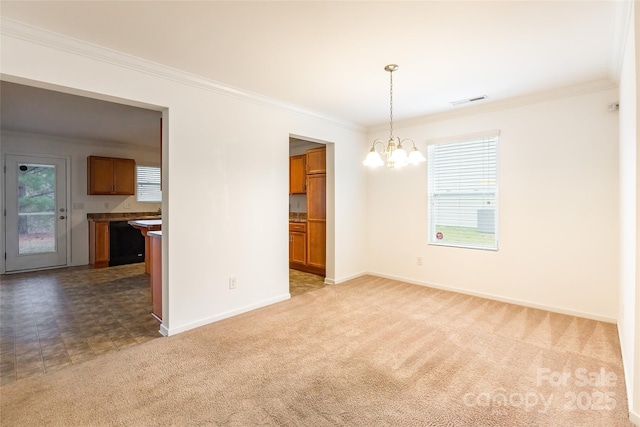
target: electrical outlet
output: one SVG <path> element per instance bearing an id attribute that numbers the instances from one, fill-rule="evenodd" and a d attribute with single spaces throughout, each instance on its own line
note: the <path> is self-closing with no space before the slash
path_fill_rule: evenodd
<path id="1" fill-rule="evenodd" d="M 236 278 L 234 277 L 230 277 L 229 280 L 229 289 L 236 289 Z"/>
<path id="2" fill-rule="evenodd" d="M 417 257 L 416 262 L 418 266 L 422 266 L 423 264 L 423 258 L 421 257 Z"/>
<path id="3" fill-rule="evenodd" d="M 126 209 L 130 209 L 131 207 L 129 202 L 125 202 L 123 206 L 125 210 Z"/>
<path id="4" fill-rule="evenodd" d="M 108 203 L 104 203 L 104 207 L 105 209 L 109 209 L 110 208 L 110 204 Z"/>

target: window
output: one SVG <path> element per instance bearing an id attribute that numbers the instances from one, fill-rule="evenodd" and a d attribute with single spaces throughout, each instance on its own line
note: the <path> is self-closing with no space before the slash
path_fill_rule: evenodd
<path id="1" fill-rule="evenodd" d="M 160 185 L 160 178 L 161 176 L 159 167 L 151 166 L 144 166 L 136 165 L 136 197 L 138 202 L 161 202 L 162 196 Z"/>
<path id="2" fill-rule="evenodd" d="M 444 142 L 428 145 L 428 152 L 429 244 L 498 250 L 497 196 L 498 192 L 497 173 L 497 148 L 498 130 L 474 136 L 458 138 Z"/>

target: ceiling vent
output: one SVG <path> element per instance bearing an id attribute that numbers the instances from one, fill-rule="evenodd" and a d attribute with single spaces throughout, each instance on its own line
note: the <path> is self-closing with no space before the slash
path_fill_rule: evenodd
<path id="1" fill-rule="evenodd" d="M 452 105 L 456 106 L 464 104 L 478 101 L 488 99 L 488 95 L 483 95 L 479 96 L 466 99 L 454 101 L 451 102 Z"/>

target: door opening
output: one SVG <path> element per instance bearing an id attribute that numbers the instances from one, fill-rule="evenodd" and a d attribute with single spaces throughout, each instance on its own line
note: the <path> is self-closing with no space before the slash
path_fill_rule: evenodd
<path id="1" fill-rule="evenodd" d="M 5 235 L 6 265 L 6 272 L 14 272 L 67 266 L 68 215 L 67 196 L 67 158 L 59 158 L 7 155 L 5 159 L 6 174 L 5 181 L 6 231 Z"/>
<path id="2" fill-rule="evenodd" d="M 326 145 L 294 138 L 290 138 L 289 145 L 289 292 L 291 296 L 320 288 L 325 285 L 326 263 Z"/>

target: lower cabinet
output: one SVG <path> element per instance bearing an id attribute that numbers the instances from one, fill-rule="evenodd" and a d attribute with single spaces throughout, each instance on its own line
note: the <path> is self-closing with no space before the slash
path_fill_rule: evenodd
<path id="1" fill-rule="evenodd" d="M 289 261 L 295 263 L 306 264 L 306 233 L 291 232 L 290 234 Z"/>
<path id="2" fill-rule="evenodd" d="M 110 221 L 95 221 L 91 220 L 89 223 L 89 262 L 94 268 L 107 267 L 109 266 L 110 256 L 110 240 L 109 231 Z"/>
<path id="3" fill-rule="evenodd" d="M 306 227 L 306 223 L 290 223 L 289 228 L 289 260 L 290 268 L 297 268 L 304 267 L 307 262 L 307 248 Z"/>

